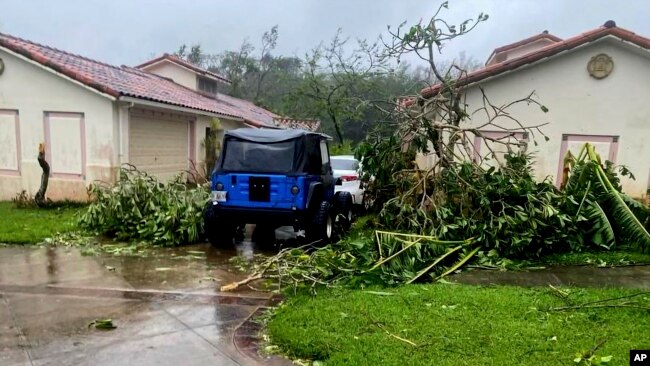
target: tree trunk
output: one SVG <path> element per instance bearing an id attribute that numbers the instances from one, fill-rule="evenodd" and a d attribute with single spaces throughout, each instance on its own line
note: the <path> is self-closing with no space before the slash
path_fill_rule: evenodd
<path id="1" fill-rule="evenodd" d="M 50 167 L 45 158 L 45 149 L 44 144 L 40 144 L 39 147 L 38 162 L 43 171 L 41 179 L 41 184 L 39 189 L 35 196 L 36 203 L 40 206 L 44 206 L 46 201 L 45 199 L 45 195 L 47 188 L 49 179 Z"/>

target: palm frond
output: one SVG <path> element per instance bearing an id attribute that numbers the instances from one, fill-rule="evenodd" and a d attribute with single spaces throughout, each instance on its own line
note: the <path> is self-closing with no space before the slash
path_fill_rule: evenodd
<path id="1" fill-rule="evenodd" d="M 386 258 L 379 261 L 371 268 L 367 271 L 371 271 L 394 258 L 402 253 L 411 247 L 421 242 L 422 238 L 419 238 L 415 240 L 410 242 L 407 242 L 405 246 L 403 246 L 400 250 Z"/>
<path id="2" fill-rule="evenodd" d="M 621 193 L 621 197 L 628 207 L 630 208 L 640 221 L 645 221 L 650 215 L 650 209 L 646 205 L 641 202 L 636 200 L 629 196 L 625 194 Z"/>
<path id="3" fill-rule="evenodd" d="M 639 218 L 631 208 L 642 209 L 632 199 L 619 191 L 609 179 L 602 165 L 600 157 L 596 152 L 594 146 L 588 143 L 583 148 L 586 153 L 587 164 L 585 168 L 590 170 L 589 182 L 594 192 L 594 200 L 599 206 L 592 206 L 589 213 L 600 227 L 598 232 L 606 242 L 611 240 L 611 233 L 615 232 L 619 238 L 629 242 L 643 252 L 650 252 L 650 235 Z M 596 241 L 600 239 L 595 236 Z"/>
<path id="4" fill-rule="evenodd" d="M 617 230 L 623 240 L 629 241 L 634 246 L 642 252 L 650 253 L 650 235 L 641 222 L 627 205 L 622 197 L 622 193 L 615 191 L 610 191 L 607 195 L 606 206 L 605 210 L 616 224 Z"/>
<path id="5" fill-rule="evenodd" d="M 607 215 L 599 203 L 595 202 L 591 202 L 585 209 L 585 216 L 592 227 L 591 234 L 593 243 L 608 249 L 615 243 L 615 231 Z"/>
<path id="6" fill-rule="evenodd" d="M 464 257 L 462 258 L 443 273 L 434 279 L 436 280 L 436 281 L 452 273 L 457 270 L 470 260 L 480 249 L 480 246 L 473 250 Z"/>
<path id="7" fill-rule="evenodd" d="M 406 282 L 406 284 L 409 284 L 413 282 L 432 269 L 448 256 L 454 253 L 462 248 L 462 245 L 451 249 L 444 254 L 439 257 L 432 263 L 428 266 L 418 272 L 416 275 Z"/>

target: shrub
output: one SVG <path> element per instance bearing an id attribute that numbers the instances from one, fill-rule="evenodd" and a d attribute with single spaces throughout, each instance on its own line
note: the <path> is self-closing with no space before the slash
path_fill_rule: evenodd
<path id="1" fill-rule="evenodd" d="M 158 245 L 169 246 L 198 241 L 202 235 L 202 213 L 209 196 L 208 191 L 201 187 L 190 187 L 182 182 L 182 174 L 167 183 L 161 183 L 155 178 L 132 167 L 121 168 L 119 181 L 113 186 L 97 183 L 90 186 L 89 191 L 92 202 L 80 218 L 79 223 L 85 229 L 122 240 L 144 240 Z"/>

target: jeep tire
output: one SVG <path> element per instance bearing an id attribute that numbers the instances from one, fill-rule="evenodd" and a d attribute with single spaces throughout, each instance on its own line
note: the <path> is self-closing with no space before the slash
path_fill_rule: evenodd
<path id="1" fill-rule="evenodd" d="M 331 212 L 331 206 L 329 202 L 323 200 L 315 211 L 313 215 L 310 227 L 307 231 L 307 238 L 311 241 L 321 240 L 325 243 L 329 242 L 332 238 L 334 230 L 333 228 L 334 222 Z"/>
<path id="2" fill-rule="evenodd" d="M 345 191 L 341 191 L 336 194 L 335 199 L 337 222 L 340 223 L 341 228 L 345 231 L 349 230 L 351 226 L 353 215 L 353 208 L 352 197 L 350 193 Z"/>
<path id="3" fill-rule="evenodd" d="M 235 234 L 235 226 L 224 222 L 219 222 L 218 218 L 213 207 L 212 202 L 208 202 L 204 210 L 204 233 L 209 242 L 214 246 L 218 246 L 223 247 L 232 245 Z"/>
<path id="4" fill-rule="evenodd" d="M 252 236 L 251 240 L 256 244 L 262 245 L 273 246 L 275 243 L 275 228 L 272 226 L 264 224 L 256 224 Z"/>

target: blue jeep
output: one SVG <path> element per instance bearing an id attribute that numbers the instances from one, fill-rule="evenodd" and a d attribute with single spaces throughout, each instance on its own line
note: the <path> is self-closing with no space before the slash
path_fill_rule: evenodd
<path id="1" fill-rule="evenodd" d="M 222 153 L 211 176 L 211 199 L 205 208 L 204 225 L 206 235 L 212 244 L 232 244 L 236 232 L 246 224 L 256 224 L 255 235 L 260 232 L 271 237 L 278 226 L 293 226 L 295 231 L 313 241 L 320 240 L 330 241 L 334 233 L 334 224 L 338 221 L 343 229 L 347 229 L 352 219 L 352 197 L 346 192 L 334 193 L 335 180 L 332 173 L 327 141 L 332 139 L 328 135 L 301 130 L 278 130 L 243 128 L 225 132 Z"/>

